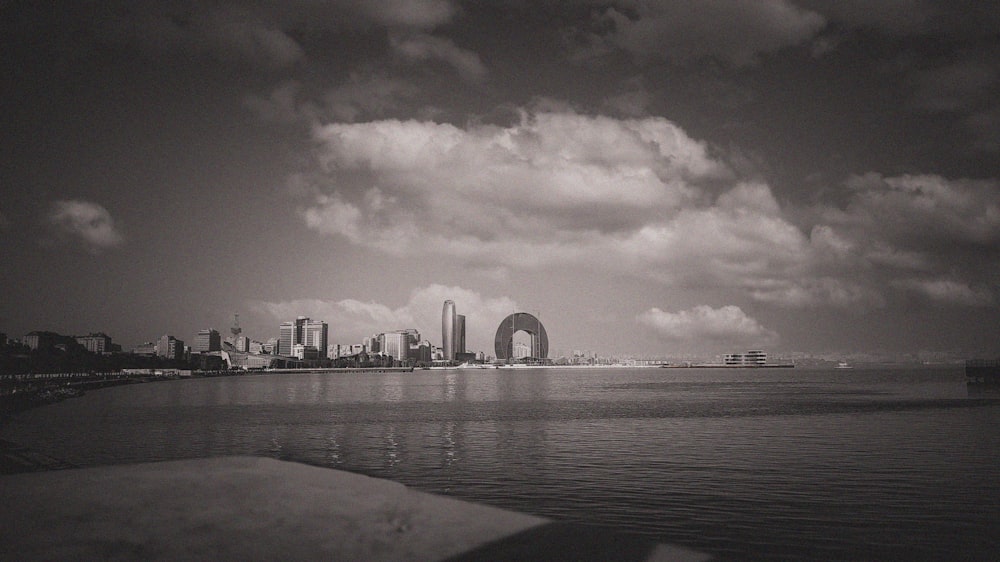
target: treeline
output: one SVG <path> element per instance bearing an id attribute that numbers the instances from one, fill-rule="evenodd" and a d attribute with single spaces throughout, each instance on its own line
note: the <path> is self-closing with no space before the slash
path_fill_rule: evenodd
<path id="1" fill-rule="evenodd" d="M 130 368 L 168 368 L 187 369 L 190 365 L 185 361 L 168 359 L 160 357 L 135 355 L 126 353 L 104 354 L 95 354 L 79 348 L 64 350 L 56 348 L 47 350 L 31 350 L 26 347 L 10 346 L 0 350 L 0 374 L 87 372 L 107 372 Z"/>

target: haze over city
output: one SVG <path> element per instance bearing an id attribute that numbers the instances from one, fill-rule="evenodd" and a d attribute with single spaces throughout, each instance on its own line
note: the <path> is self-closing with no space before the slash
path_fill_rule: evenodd
<path id="1" fill-rule="evenodd" d="M 1 9 L 4 147 L 0 156 L 0 285 L 0 331 L 16 338 L 34 329 L 76 334 L 104 331 L 127 348 L 168 333 L 187 340 L 204 327 L 226 330 L 237 312 L 246 335 L 276 338 L 279 324 L 303 315 L 329 322 L 329 342 L 355 343 L 374 333 L 413 327 L 440 345 L 441 303 L 451 299 L 467 320 L 468 349 L 490 352 L 498 322 L 515 310 L 529 311 L 544 322 L 555 355 L 577 349 L 651 356 L 764 348 L 775 352 L 845 350 L 1000 355 L 1000 42 L 1000 7 L 913 0 L 872 3 L 805 0 L 670 2 L 244 1 L 229 2 L 5 3 Z"/>

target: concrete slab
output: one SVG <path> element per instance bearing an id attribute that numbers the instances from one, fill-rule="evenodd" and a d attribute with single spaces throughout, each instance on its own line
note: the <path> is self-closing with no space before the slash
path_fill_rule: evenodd
<path id="1" fill-rule="evenodd" d="M 355 474 L 265 458 L 226 457 L 7 475 L 0 477 L 0 547 L 6 560 L 436 560 L 490 560 L 609 559 L 604 555 L 614 551 L 616 560 L 705 560 L 709 557 L 685 549 L 653 544 L 614 534 L 552 523 L 546 519 L 410 490 L 400 484 Z"/>

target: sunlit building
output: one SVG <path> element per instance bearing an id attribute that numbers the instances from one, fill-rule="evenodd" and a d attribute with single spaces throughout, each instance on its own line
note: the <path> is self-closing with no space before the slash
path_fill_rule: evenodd
<path id="1" fill-rule="evenodd" d="M 405 362 L 409 357 L 409 334 L 404 331 L 393 332 L 385 333 L 380 336 L 381 350 L 384 354 L 393 357 L 396 361 Z"/>

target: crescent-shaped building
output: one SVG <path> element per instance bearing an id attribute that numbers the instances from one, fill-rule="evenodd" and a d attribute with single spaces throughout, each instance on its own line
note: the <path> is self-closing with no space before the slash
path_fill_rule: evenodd
<path id="1" fill-rule="evenodd" d="M 548 350 L 548 338 L 544 327 L 536 317 L 529 313 L 519 312 L 510 315 L 502 321 L 497 330 L 495 340 L 495 351 L 497 359 L 508 360 L 513 357 L 513 342 L 514 334 L 521 331 L 527 332 L 531 336 L 532 348 L 532 357 L 540 359 L 547 358 Z"/>

